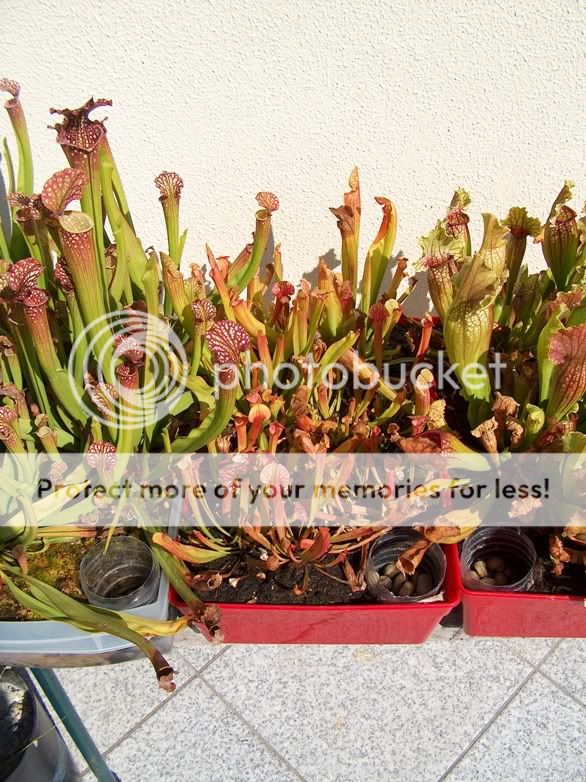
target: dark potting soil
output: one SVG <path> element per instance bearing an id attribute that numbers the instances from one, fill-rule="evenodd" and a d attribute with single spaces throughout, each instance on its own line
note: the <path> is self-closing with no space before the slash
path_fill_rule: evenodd
<path id="1" fill-rule="evenodd" d="M 536 549 L 538 556 L 538 563 L 535 583 L 530 592 L 542 593 L 565 594 L 577 596 L 586 596 L 586 570 L 583 564 L 566 564 L 561 574 L 557 576 L 552 573 L 552 567 L 549 555 L 549 534 L 553 531 L 546 529 L 538 531 L 530 531 L 529 535 Z M 570 542 L 569 548 L 578 546 Z"/>
<path id="2" fill-rule="evenodd" d="M 244 564 L 232 556 L 214 562 L 215 568 L 213 572 L 203 568 L 194 570 L 195 579 L 192 588 L 206 602 L 273 604 L 274 605 L 334 605 L 373 601 L 366 591 L 352 592 L 348 584 L 335 580 L 321 571 L 313 565 L 308 566 L 308 586 L 302 595 L 296 595 L 293 590 L 294 584 L 303 585 L 304 569 L 285 565 L 276 572 L 266 572 L 266 578 L 259 578 L 253 573 L 246 573 Z M 214 572 L 224 572 L 226 576 L 219 587 L 210 589 L 206 584 L 205 578 L 198 581 L 198 577 L 208 573 L 207 584 L 211 585 Z M 344 579 L 344 574 L 339 566 L 327 571 L 338 579 Z M 239 578 L 238 582 L 233 586 L 228 579 Z"/>

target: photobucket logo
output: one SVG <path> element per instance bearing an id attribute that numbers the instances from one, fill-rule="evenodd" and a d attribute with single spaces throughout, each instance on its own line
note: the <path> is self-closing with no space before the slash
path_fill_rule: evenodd
<path id="1" fill-rule="evenodd" d="M 249 353 L 243 367 L 243 384 L 245 388 L 264 386 L 275 387 L 282 391 L 289 391 L 303 383 L 311 388 L 321 384 L 334 391 L 350 386 L 354 390 L 368 390 L 376 387 L 381 381 L 392 390 L 399 390 L 408 383 L 423 388 L 434 386 L 440 391 L 448 389 L 456 390 L 460 389 L 459 376 L 469 390 L 481 390 L 489 378 L 494 390 L 500 390 L 504 371 L 507 365 L 498 352 L 488 364 L 488 369 L 480 363 L 471 363 L 462 366 L 450 363 L 444 350 L 438 350 L 435 363 L 426 361 L 409 364 L 404 362 L 398 365 L 385 364 L 381 374 L 373 363 L 362 361 L 352 368 L 337 361 L 322 367 L 311 353 L 294 361 L 283 362 L 273 369 L 260 361 L 251 362 Z M 234 372 L 226 372 L 230 365 L 215 365 L 215 389 L 217 397 L 220 388 L 233 389 L 240 379 Z M 423 369 L 429 370 L 433 376 L 432 382 L 425 384 L 419 376 Z"/>
<path id="2" fill-rule="evenodd" d="M 163 320 L 140 311 L 128 309 L 112 312 L 95 320 L 82 330 L 73 344 L 68 363 L 70 388 L 90 418 L 115 429 L 135 429 L 155 423 L 165 417 L 184 392 L 188 371 L 188 362 L 181 340 Z M 83 388 L 75 381 L 83 377 Z"/>

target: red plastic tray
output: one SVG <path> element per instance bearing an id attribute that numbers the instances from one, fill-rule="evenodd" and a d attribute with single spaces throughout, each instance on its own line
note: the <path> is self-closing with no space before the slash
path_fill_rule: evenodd
<path id="1" fill-rule="evenodd" d="M 447 567 L 443 601 L 434 603 L 349 605 L 323 606 L 267 605 L 218 603 L 221 612 L 221 625 L 225 643 L 277 644 L 422 644 L 430 635 L 442 618 L 450 612 L 460 601 L 457 545 L 446 545 Z M 187 608 L 171 587 L 169 599 L 170 603 L 183 613 L 189 613 Z M 197 625 L 203 634 L 210 640 L 205 627 Z"/>
<path id="2" fill-rule="evenodd" d="M 463 605 L 463 627 L 466 634 L 473 636 L 512 637 L 567 637 L 582 638 L 586 637 L 586 597 L 532 593 L 501 592 L 500 593 L 470 590 L 463 586 L 459 568 L 457 574 Z"/>

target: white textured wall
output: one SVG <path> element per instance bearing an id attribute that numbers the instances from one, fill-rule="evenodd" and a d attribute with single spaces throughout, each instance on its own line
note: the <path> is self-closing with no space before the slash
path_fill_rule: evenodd
<path id="1" fill-rule="evenodd" d="M 524 204 L 543 217 L 565 178 L 578 179 L 577 203 L 586 195 L 585 145 L 586 113 L 586 3 L 582 0 L 395 0 L 391 2 L 264 0 L 213 3 L 200 0 L 106 0 L 2 0 L 1 65 L 4 75 L 20 81 L 34 147 L 37 188 L 64 160 L 47 126 L 49 105 L 76 107 L 91 94 L 114 99 L 108 122 L 109 135 L 144 243 L 163 245 L 164 229 L 152 178 L 163 169 L 177 170 L 184 179 L 183 224 L 190 226 L 186 260 L 202 260 L 205 240 L 219 253 L 234 255 L 250 237 L 257 190 L 272 190 L 280 197 L 282 209 L 274 218 L 276 239 L 282 241 L 285 266 L 292 279 L 313 266 L 317 257 L 340 245 L 334 218 L 327 207 L 338 206 L 352 165 L 360 167 L 363 196 L 363 250 L 371 243 L 380 214 L 371 196 L 388 195 L 398 204 L 400 226 L 396 248 L 416 259 L 418 238 L 441 216 L 455 186 L 465 185 L 473 194 L 474 226 L 478 232 L 481 211 L 491 210 L 502 216 L 510 205 Z"/>

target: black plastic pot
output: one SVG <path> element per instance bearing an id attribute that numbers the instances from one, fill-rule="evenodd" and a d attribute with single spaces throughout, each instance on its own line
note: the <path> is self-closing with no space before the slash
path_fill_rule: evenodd
<path id="1" fill-rule="evenodd" d="M 410 530 L 398 530 L 391 531 L 380 538 L 371 546 L 367 562 L 366 579 L 369 592 L 381 602 L 396 603 L 412 603 L 428 599 L 437 595 L 440 591 L 446 575 L 446 556 L 440 545 L 432 544 L 424 555 L 416 573 L 430 576 L 433 587 L 423 594 L 407 596 L 398 596 L 381 584 L 380 575 L 386 566 L 394 562 L 412 545 L 421 539 L 420 535 Z"/>
<path id="2" fill-rule="evenodd" d="M 0 674 L 0 782 L 56 782 L 63 779 L 72 782 L 80 779 L 68 749 L 35 691 L 33 683 L 24 670 L 12 668 L 4 668 Z"/>
<path id="3" fill-rule="evenodd" d="M 467 538 L 463 545 L 460 563 L 462 581 L 465 588 L 476 591 L 515 592 L 529 591 L 534 584 L 537 555 L 534 545 L 528 537 L 518 529 L 495 527 L 480 527 Z M 511 583 L 504 585 L 488 584 L 480 580 L 473 567 L 478 560 L 486 562 L 493 557 L 502 557 L 514 573 Z"/>

